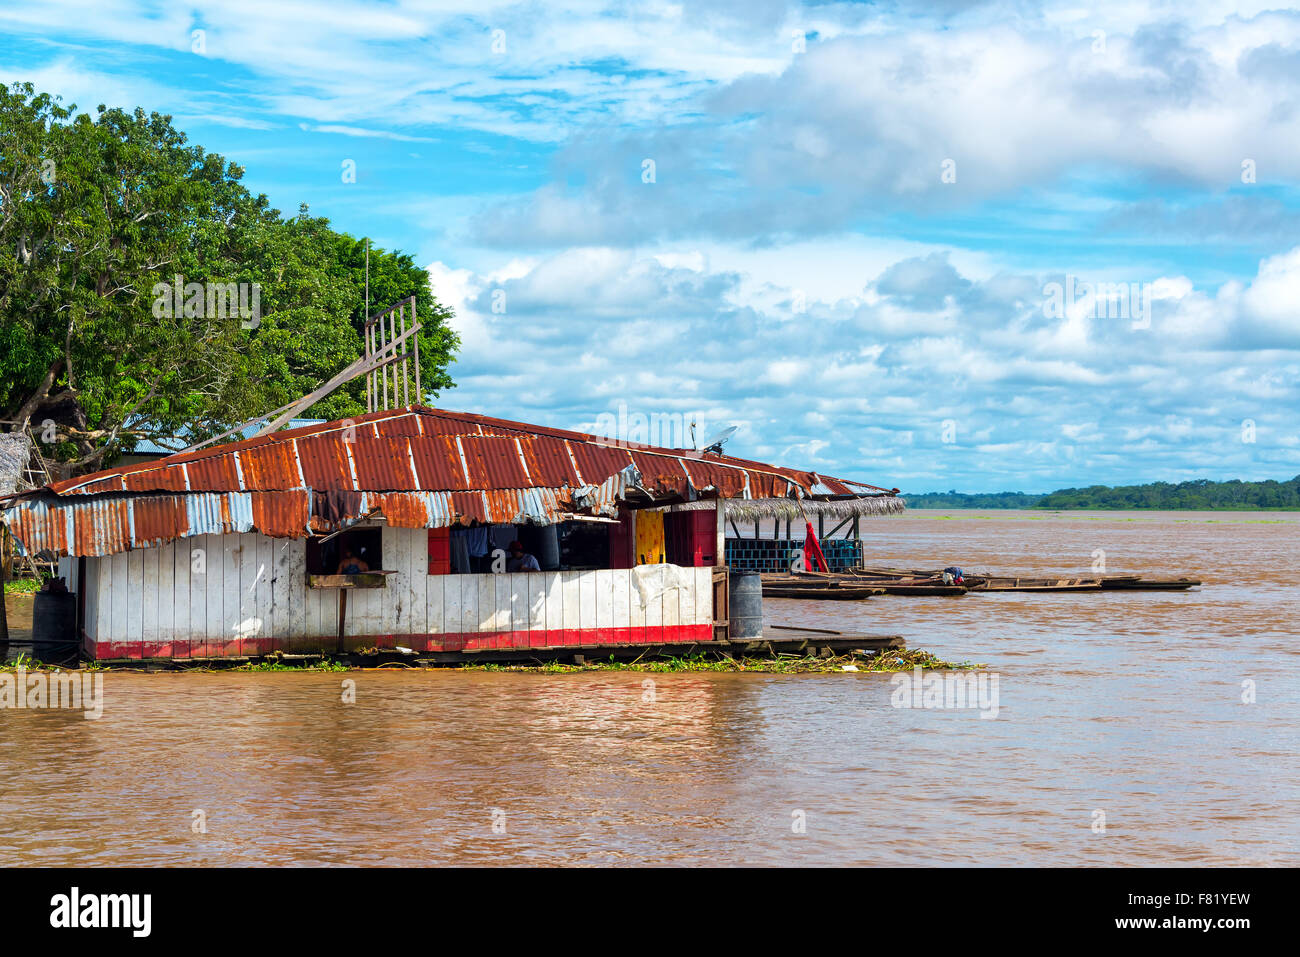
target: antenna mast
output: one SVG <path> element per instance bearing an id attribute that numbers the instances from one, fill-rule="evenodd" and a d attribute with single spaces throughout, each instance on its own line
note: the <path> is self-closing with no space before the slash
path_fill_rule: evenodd
<path id="1" fill-rule="evenodd" d="M 369 337 L 370 335 L 368 324 L 369 316 L 369 292 L 368 288 L 369 254 L 369 237 L 365 238 L 365 288 L 363 317 L 367 323 L 363 328 L 363 333 L 366 337 L 366 354 L 370 355 L 373 351 Z M 367 376 L 367 412 L 375 412 L 374 391 L 374 376 L 373 372 Z"/>

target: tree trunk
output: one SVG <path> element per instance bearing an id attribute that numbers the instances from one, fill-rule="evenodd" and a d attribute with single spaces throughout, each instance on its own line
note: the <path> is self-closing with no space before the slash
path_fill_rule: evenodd
<path id="1" fill-rule="evenodd" d="M 62 368 L 64 359 L 60 358 L 50 367 L 37 390 L 20 406 L 17 412 L 13 417 L 18 423 L 18 429 L 24 428 L 41 401 L 48 397 L 58 371 Z"/>

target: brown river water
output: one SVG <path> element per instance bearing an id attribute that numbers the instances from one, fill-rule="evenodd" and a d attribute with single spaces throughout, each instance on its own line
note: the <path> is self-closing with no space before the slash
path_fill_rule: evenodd
<path id="1" fill-rule="evenodd" d="M 769 623 L 833 628 L 852 633 L 894 633 L 949 660 L 982 662 L 998 677 L 999 711 L 987 720 L 976 709 L 894 708 L 890 675 L 657 674 L 619 673 L 560 675 L 369 671 L 344 674 L 106 674 L 101 720 L 70 711 L 0 710 L 0 865 L 757 864 L 980 865 L 1294 865 L 1300 862 L 1300 681 L 1299 514 L 920 512 L 862 523 L 873 564 L 1089 575 L 1097 548 L 1106 551 L 1106 573 L 1202 577 L 1205 587 L 1189 592 L 970 595 L 945 600 L 882 596 L 863 603 L 766 602 Z M 344 680 L 356 682 L 356 703 L 342 702 Z M 205 812 L 206 834 L 192 830 L 196 809 Z M 1253 682 L 1255 702 L 1243 703 L 1243 682 Z"/>

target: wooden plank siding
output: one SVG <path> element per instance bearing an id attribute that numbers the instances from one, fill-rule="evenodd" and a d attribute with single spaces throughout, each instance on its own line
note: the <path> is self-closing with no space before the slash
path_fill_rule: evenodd
<path id="1" fill-rule="evenodd" d="M 617 645 L 712 640 L 712 569 L 658 565 L 579 571 L 429 576 L 426 529 L 383 529 L 383 566 L 393 572 L 383 589 L 353 589 L 348 592 L 345 648 L 408 646 L 417 652 Z M 184 658 L 255 656 L 273 652 L 328 653 L 337 649 L 339 590 L 307 588 L 305 542 L 252 533 L 196 537 L 86 561 L 86 648 L 95 658 Z"/>

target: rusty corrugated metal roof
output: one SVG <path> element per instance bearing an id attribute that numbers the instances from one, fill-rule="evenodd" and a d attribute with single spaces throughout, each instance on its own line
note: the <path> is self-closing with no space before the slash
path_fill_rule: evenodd
<path id="1" fill-rule="evenodd" d="M 642 498 L 691 500 L 706 492 L 728 498 L 817 497 L 896 492 L 801 471 L 689 450 L 665 449 L 475 415 L 417 406 L 302 427 L 66 480 L 16 499 L 5 518 L 29 550 L 68 554 L 100 555 L 197 534 L 255 530 L 277 537 L 300 537 L 375 515 L 403 527 L 434 527 L 475 522 L 558 522 L 577 511 L 610 516 L 634 489 Z"/>

